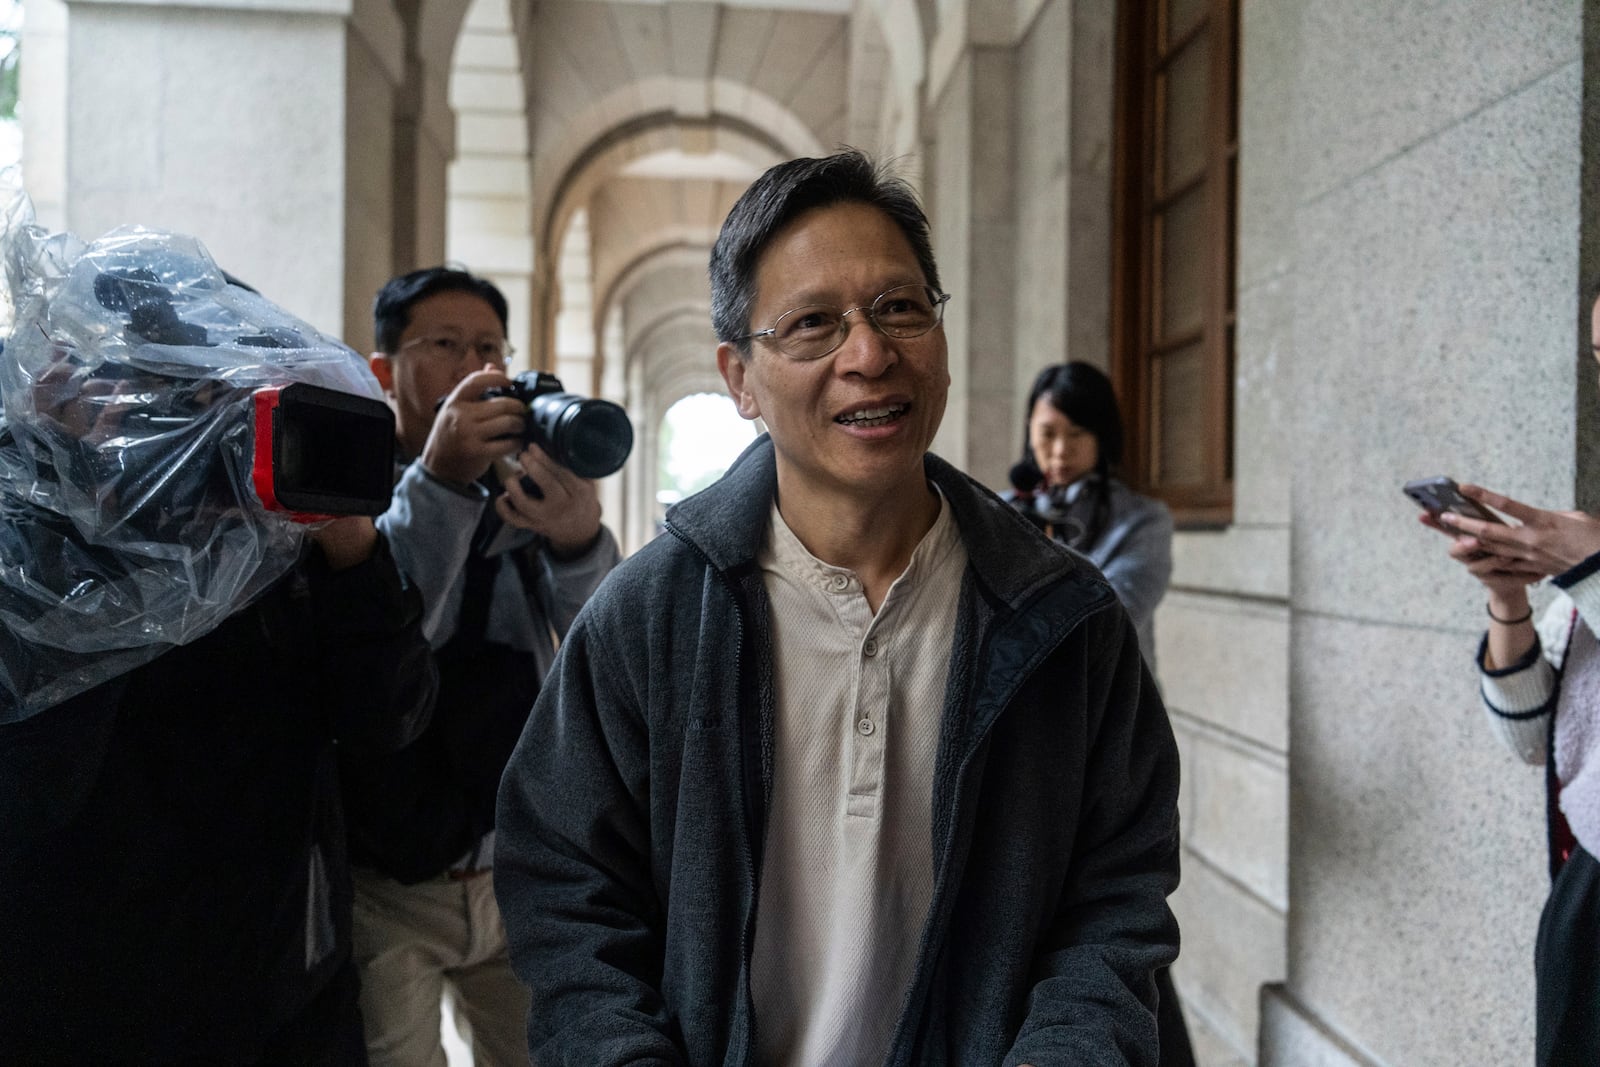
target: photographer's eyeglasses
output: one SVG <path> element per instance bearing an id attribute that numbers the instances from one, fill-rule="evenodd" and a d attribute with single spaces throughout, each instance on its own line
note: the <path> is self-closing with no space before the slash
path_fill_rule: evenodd
<path id="1" fill-rule="evenodd" d="M 764 338 L 784 356 L 796 361 L 811 361 L 827 356 L 841 346 L 848 333 L 847 315 L 864 310 L 868 322 L 880 333 L 890 338 L 907 339 L 926 335 L 941 324 L 944 305 L 951 297 L 922 284 L 909 284 L 893 288 L 881 294 L 868 305 L 842 309 L 828 305 L 812 304 L 792 309 L 779 316 L 772 327 L 736 338 L 735 343 Z"/>
<path id="2" fill-rule="evenodd" d="M 457 363 L 470 353 L 479 366 L 486 362 L 493 362 L 503 366 L 508 364 L 515 351 L 514 345 L 504 339 L 486 339 L 473 342 L 467 342 L 455 337 L 441 335 L 418 337 L 399 345 L 400 352 L 417 346 L 423 355 L 441 362 Z"/>

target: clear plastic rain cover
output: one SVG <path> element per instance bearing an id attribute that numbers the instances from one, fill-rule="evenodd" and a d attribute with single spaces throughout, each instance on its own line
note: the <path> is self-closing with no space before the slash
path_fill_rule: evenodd
<path id="1" fill-rule="evenodd" d="M 196 238 L 128 226 L 86 243 L 67 233 L 49 234 L 33 223 L 31 205 L 21 192 L 0 192 L 8 203 L 0 242 L 14 323 L 0 353 L 0 724 L 22 720 L 207 633 L 285 574 L 297 558 L 306 528 L 260 505 L 251 484 L 253 391 L 301 381 L 381 400 L 381 391 L 359 355 L 226 276 Z"/>

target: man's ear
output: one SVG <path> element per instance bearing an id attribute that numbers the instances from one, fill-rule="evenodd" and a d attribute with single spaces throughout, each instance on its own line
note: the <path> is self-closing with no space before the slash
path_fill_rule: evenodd
<path id="1" fill-rule="evenodd" d="M 729 394 L 734 401 L 740 415 L 746 419 L 755 421 L 761 414 L 755 394 L 746 388 L 746 374 L 748 369 L 745 360 L 741 358 L 737 347 L 734 343 L 724 342 L 718 345 L 717 358 L 718 368 L 726 384 Z"/>
<path id="2" fill-rule="evenodd" d="M 390 355 L 380 352 L 374 352 L 369 357 L 369 367 L 386 395 L 393 395 L 393 369 Z"/>

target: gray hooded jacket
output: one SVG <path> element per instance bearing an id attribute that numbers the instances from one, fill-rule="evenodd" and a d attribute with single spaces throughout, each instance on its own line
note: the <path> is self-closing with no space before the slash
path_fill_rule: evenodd
<path id="1" fill-rule="evenodd" d="M 774 721 L 768 604 L 756 559 L 776 485 L 773 445 L 763 437 L 715 485 L 668 512 L 666 533 L 619 567 L 594 595 L 568 635 L 501 784 L 494 877 L 515 970 L 533 989 L 529 1048 L 540 1067 L 653 1064 L 742 1065 L 754 1062 L 749 967 L 773 756 Z M 948 500 L 968 553 L 933 786 L 934 894 L 888 1060 L 890 1064 L 1154 1065 L 1158 1060 L 1152 972 L 1177 955 L 1178 927 L 1164 899 L 1178 879 L 1177 754 L 1168 718 L 1140 656 L 1133 628 L 1107 583 L 1082 558 L 1045 540 L 989 491 L 930 454 L 924 470 Z"/>

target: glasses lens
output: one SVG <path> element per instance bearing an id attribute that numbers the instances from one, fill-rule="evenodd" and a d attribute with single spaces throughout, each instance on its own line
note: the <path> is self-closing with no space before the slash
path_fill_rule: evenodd
<path id="1" fill-rule="evenodd" d="M 799 361 L 819 358 L 836 348 L 841 336 L 842 315 L 839 309 L 822 305 L 812 305 L 794 309 L 781 316 L 774 325 L 773 342 L 786 355 Z"/>
<path id="2" fill-rule="evenodd" d="M 429 358 L 440 362 L 457 363 L 470 354 L 478 364 L 489 362 L 505 365 L 514 350 L 506 340 L 483 340 L 470 343 L 449 335 L 440 335 L 418 338 L 401 345 L 402 350 L 414 347 Z"/>
<path id="3" fill-rule="evenodd" d="M 892 337 L 903 338 L 918 336 L 932 330 L 940 321 L 942 306 L 929 287 L 921 285 L 905 285 L 885 292 L 874 301 L 871 310 L 872 319 L 882 332 Z"/>
<path id="4" fill-rule="evenodd" d="M 425 346 L 426 350 L 439 359 L 453 362 L 458 361 L 467 351 L 466 345 L 454 338 L 441 336 L 434 338 Z"/>
<path id="5" fill-rule="evenodd" d="M 474 352 L 479 362 L 492 362 L 500 364 L 507 362 L 511 354 L 511 348 L 510 343 L 503 341 L 486 341 L 478 342 L 474 347 Z"/>

